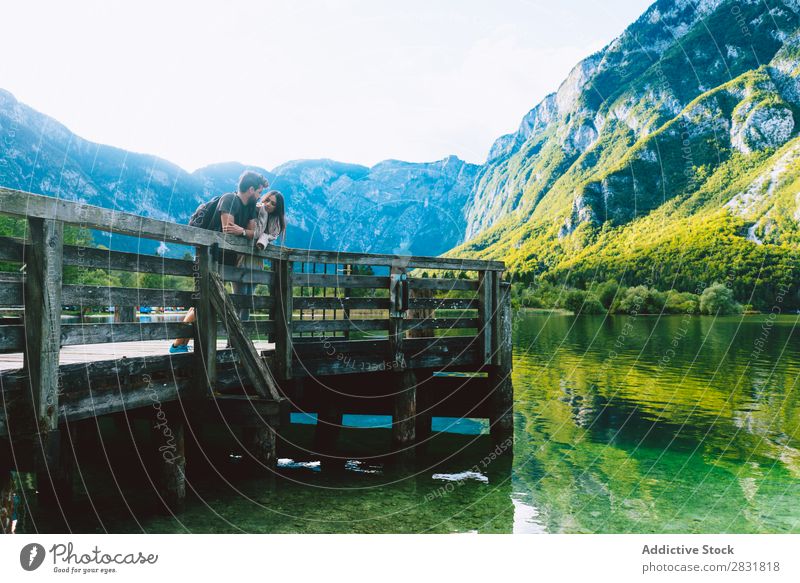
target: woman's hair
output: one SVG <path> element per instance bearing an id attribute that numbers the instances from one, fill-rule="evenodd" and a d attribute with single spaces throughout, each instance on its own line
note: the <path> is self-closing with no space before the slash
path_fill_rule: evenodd
<path id="1" fill-rule="evenodd" d="M 262 195 L 262 201 L 274 194 L 276 201 L 276 205 L 274 211 L 269 214 L 267 225 L 267 231 L 270 232 L 270 226 L 276 224 L 272 221 L 276 221 L 280 229 L 278 235 L 280 235 L 282 242 L 285 241 L 286 232 L 285 203 L 282 193 L 276 190 L 272 190 Z"/>

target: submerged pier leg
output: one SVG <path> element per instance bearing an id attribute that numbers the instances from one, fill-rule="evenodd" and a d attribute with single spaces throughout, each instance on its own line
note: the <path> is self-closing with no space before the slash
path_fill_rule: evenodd
<path id="1" fill-rule="evenodd" d="M 277 461 L 276 450 L 276 441 L 275 420 L 272 420 L 272 425 L 265 423 L 258 426 L 245 426 L 243 429 L 243 442 L 246 449 L 253 457 L 260 471 L 267 471 L 274 470 Z"/>
<path id="2" fill-rule="evenodd" d="M 183 419 L 176 413 L 170 416 L 169 421 L 157 420 L 154 424 L 156 455 L 156 461 L 161 490 L 161 496 L 169 512 L 181 512 L 185 507 L 186 487 L 185 430 Z"/>
<path id="3" fill-rule="evenodd" d="M 74 428 L 50 431 L 46 435 L 34 436 L 34 464 L 36 475 L 37 488 L 41 504 L 46 507 L 60 507 L 71 503 L 74 492 L 73 483 L 75 464 L 73 446 L 75 439 Z"/>
<path id="4" fill-rule="evenodd" d="M 318 415 L 314 438 L 314 449 L 320 456 L 323 469 L 337 471 L 343 469 L 345 461 L 342 456 L 337 455 L 337 443 L 341 430 L 343 419 L 342 409 L 332 402 L 326 402 L 321 405 Z"/>
<path id="5" fill-rule="evenodd" d="M 395 387 L 396 393 L 394 397 L 392 431 L 392 442 L 395 450 L 406 450 L 413 448 L 416 438 L 416 425 L 417 421 L 416 410 L 416 392 L 417 380 L 415 372 L 409 368 L 395 374 Z"/>

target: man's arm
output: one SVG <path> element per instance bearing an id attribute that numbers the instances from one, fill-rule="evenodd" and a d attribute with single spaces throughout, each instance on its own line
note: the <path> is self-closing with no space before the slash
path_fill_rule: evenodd
<path id="1" fill-rule="evenodd" d="M 222 229 L 222 232 L 227 234 L 240 235 L 244 232 L 247 238 L 252 239 L 254 235 L 255 225 L 255 220 L 249 221 L 246 228 L 241 227 L 235 223 L 233 215 L 228 213 L 221 213 L 220 217 Z"/>
<path id="2" fill-rule="evenodd" d="M 236 235 L 240 235 L 244 229 L 235 223 L 234 216 L 231 214 L 222 212 L 220 215 L 221 227 L 223 233 Z"/>

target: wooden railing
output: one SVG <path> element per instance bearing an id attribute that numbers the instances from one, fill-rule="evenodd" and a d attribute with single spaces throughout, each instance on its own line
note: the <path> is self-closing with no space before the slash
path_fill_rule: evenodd
<path id="1" fill-rule="evenodd" d="M 22 369 L 0 371 L 0 388 L 4 405 L 0 413 L 0 435 L 39 436 L 34 442 L 35 466 L 56 483 L 59 423 L 145 407 L 154 401 L 209 402 L 224 416 L 230 413 L 245 429 L 257 458 L 275 463 L 275 430 L 286 413 L 285 403 L 304 403 L 335 427 L 344 408 L 378 404 L 393 415 L 393 443 L 402 448 L 417 438 L 430 428 L 430 415 L 489 417 L 493 434 L 508 436 L 511 431 L 511 325 L 508 284 L 501 282 L 503 262 L 468 259 L 371 254 L 269 247 L 260 252 L 238 237 L 65 200 L 0 188 L 0 214 L 17 218 L 25 237 L 0 237 L 0 354 L 22 353 Z M 343 403 L 321 393 L 304 396 L 303 381 L 308 377 L 390 371 L 392 391 Z M 66 244 L 64 236 L 66 226 L 86 232 L 101 231 L 195 248 L 194 257 L 183 259 Z M 234 344 L 246 348 L 249 370 L 263 366 L 278 383 L 278 399 L 251 398 L 236 366 L 244 354 L 237 350 L 217 349 L 218 338 L 228 334 L 234 307 L 251 312 L 233 336 Z M 90 270 L 119 274 L 153 274 L 177 277 L 178 290 L 87 284 Z M 415 372 L 430 378 L 444 371 L 480 372 L 466 387 L 480 387 L 465 399 L 463 387 L 448 388 L 445 378 L 441 389 L 454 398 L 426 392 L 417 410 Z M 91 345 L 164 340 L 163 350 L 143 358 L 104 359 L 92 354 Z M 195 307 L 196 323 L 136 321 L 135 306 Z M 62 323 L 63 307 L 115 306 L 114 322 Z M 242 389 L 247 408 L 215 402 L 220 390 Z M 169 339 L 194 337 L 194 354 L 167 354 Z M 88 345 L 82 352 L 86 362 L 59 365 L 62 347 Z M 229 293 L 230 305 L 213 273 L 226 282 L 250 285 L 250 293 Z M 221 252 L 246 256 L 242 266 L 220 265 L 218 258 Z M 275 348 L 256 353 L 245 336 L 274 343 Z M 167 482 L 181 483 L 183 470 L 169 465 Z M 317 434 L 323 444 L 335 441 L 322 424 Z M 214 309 L 223 305 L 228 322 Z"/>
<path id="2" fill-rule="evenodd" d="M 352 351 L 369 354 L 368 363 L 394 362 L 399 355 L 434 367 L 452 364 L 490 364 L 498 351 L 498 317 L 502 262 L 452 258 L 405 256 L 268 247 L 262 251 L 254 250 L 250 242 L 220 233 L 64 200 L 0 188 L 0 213 L 27 220 L 27 239 L 4 238 L 0 242 L 0 260 L 17 270 L 0 276 L 0 311 L 25 306 L 25 323 L 6 319 L 0 327 L 0 353 L 25 352 L 25 368 L 51 386 L 57 372 L 59 350 L 62 346 L 196 337 L 196 349 L 211 384 L 215 382 L 216 338 L 225 332 L 225 322 L 218 322 L 206 290 L 207 272 L 216 270 L 225 281 L 246 283 L 259 290 L 252 294 L 230 294 L 236 307 L 251 309 L 251 319 L 242 323 L 249 334 L 276 343 L 272 363 L 278 379 L 284 380 L 311 370 L 314 374 L 348 372 L 346 363 L 321 353 L 321 344 L 334 347 L 338 356 Z M 64 225 L 191 246 L 196 248 L 195 261 L 64 244 Z M 176 322 L 116 321 L 112 323 L 60 323 L 62 306 L 115 306 L 118 313 L 135 306 L 197 307 L 197 325 Z M 62 282 L 67 267 L 185 277 L 183 290 L 101 286 Z M 216 259 L 219 250 L 245 254 L 248 267 L 219 266 Z M 54 387 L 42 393 L 42 404 L 57 401 Z M 405 341 L 407 355 L 399 351 L 400 337 L 413 336 Z"/>

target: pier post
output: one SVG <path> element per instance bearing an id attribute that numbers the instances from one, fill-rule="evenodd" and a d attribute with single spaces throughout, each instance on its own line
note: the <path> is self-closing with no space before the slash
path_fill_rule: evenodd
<path id="1" fill-rule="evenodd" d="M 29 217 L 28 224 L 31 242 L 25 254 L 26 273 L 23 285 L 24 293 L 25 352 L 24 365 L 27 374 L 28 388 L 25 392 L 27 417 L 24 432 L 33 436 L 33 448 L 34 464 L 43 501 L 50 502 L 56 500 L 59 492 L 68 493 L 67 477 L 60 466 L 60 436 L 58 430 L 59 362 L 61 331 L 61 303 L 63 263 L 63 223 L 58 220 Z"/>
<path id="2" fill-rule="evenodd" d="M 392 372 L 394 393 L 393 402 L 392 440 L 394 449 L 403 450 L 413 446 L 415 440 L 416 408 L 416 391 L 417 381 L 415 372 L 410 368 L 403 351 L 404 327 L 404 318 L 407 312 L 410 294 L 406 268 L 392 265 L 390 277 L 390 302 L 388 343 L 389 347 L 389 359 L 388 366 Z"/>
<path id="3" fill-rule="evenodd" d="M 323 470 L 342 470 L 344 466 L 344 460 L 341 456 L 337 456 L 337 443 L 341 430 L 343 418 L 342 410 L 329 397 L 325 397 L 321 403 L 317 415 L 317 423 L 314 436 L 314 451 L 320 455 Z"/>
<path id="4" fill-rule="evenodd" d="M 513 439 L 513 388 L 511 375 L 512 369 L 512 319 L 510 303 L 510 285 L 504 282 L 499 288 L 498 308 L 493 319 L 496 323 L 493 327 L 497 341 L 488 375 L 489 388 L 492 392 L 490 404 L 491 409 L 490 426 L 490 432 L 495 442 L 499 443 L 506 442 L 511 445 L 509 440 Z"/>
<path id="5" fill-rule="evenodd" d="M 274 298 L 275 328 L 275 355 L 276 375 L 278 380 L 284 381 L 292 379 L 293 340 L 292 335 L 293 301 L 292 266 L 290 260 L 274 260 L 273 265 L 273 281 L 271 294 Z"/>
<path id="6" fill-rule="evenodd" d="M 488 270 L 480 272 L 478 293 L 479 305 L 478 309 L 479 325 L 478 333 L 481 358 L 483 365 L 491 365 L 497 346 L 497 318 L 499 287 L 499 278 L 497 272 Z"/>
<path id="7" fill-rule="evenodd" d="M 277 420 L 272 420 L 271 422 L 256 426 L 243 426 L 243 444 L 248 451 L 258 463 L 259 470 L 271 470 L 275 468 L 276 462 L 276 433 L 274 427 L 277 426 Z"/>
<path id="8" fill-rule="evenodd" d="M 196 286 L 194 296 L 196 316 L 195 327 L 195 347 L 194 352 L 196 381 L 193 388 L 193 400 L 201 400 L 210 395 L 215 390 L 217 374 L 216 368 L 217 314 L 211 299 L 211 273 L 217 272 L 218 267 L 214 249 L 207 246 L 197 246 Z"/>
<path id="9" fill-rule="evenodd" d="M 155 438 L 156 462 L 158 470 L 159 484 L 162 490 L 161 495 L 169 513 L 177 513 L 183 511 L 185 505 L 186 485 L 186 479 L 185 436 L 183 419 L 177 407 L 165 407 L 164 411 L 169 411 L 169 416 L 164 419 L 156 418 L 153 422 L 153 434 Z"/>

